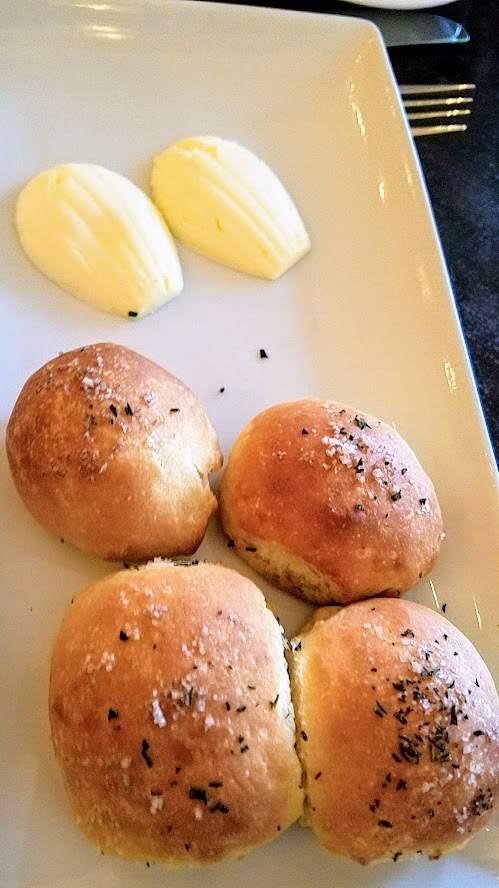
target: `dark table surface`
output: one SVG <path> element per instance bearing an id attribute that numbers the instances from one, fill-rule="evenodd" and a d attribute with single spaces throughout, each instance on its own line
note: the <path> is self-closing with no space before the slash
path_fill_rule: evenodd
<path id="1" fill-rule="evenodd" d="M 499 5 L 496 0 L 460 0 L 433 10 L 463 24 L 471 35 L 468 44 L 421 50 L 392 49 L 389 54 L 398 82 L 471 82 L 476 83 L 475 97 L 467 131 L 463 134 L 417 138 L 416 144 L 421 161 L 450 275 L 458 311 L 496 458 L 499 454 L 499 95 Z"/>
<path id="2" fill-rule="evenodd" d="M 493 449 L 497 460 L 499 456 L 499 50 L 499 3 L 495 0 L 458 0 L 426 11 L 446 16 L 465 26 L 470 35 L 469 43 L 437 46 L 389 49 L 389 56 L 398 83 L 446 83 L 471 82 L 476 84 L 472 112 L 466 133 L 421 137 L 415 140 L 432 205 L 450 277 L 456 304 Z M 245 5 L 270 6 L 331 14 L 359 13 L 362 8 L 343 2 L 294 2 L 283 0 L 245 0 Z"/>

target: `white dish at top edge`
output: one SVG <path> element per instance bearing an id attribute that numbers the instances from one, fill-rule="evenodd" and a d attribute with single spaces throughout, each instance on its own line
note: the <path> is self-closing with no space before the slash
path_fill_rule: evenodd
<path id="1" fill-rule="evenodd" d="M 443 5 L 447 5 L 452 2 L 457 2 L 457 0 L 343 0 L 347 4 L 351 4 L 359 6 L 372 7 L 383 9 L 402 10 L 418 10 L 435 8 Z"/>

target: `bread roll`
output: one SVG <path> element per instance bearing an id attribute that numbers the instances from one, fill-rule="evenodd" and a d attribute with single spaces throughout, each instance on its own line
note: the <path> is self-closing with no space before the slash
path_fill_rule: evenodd
<path id="1" fill-rule="evenodd" d="M 490 822 L 499 781 L 499 702 L 493 680 L 483 660 L 467 638 L 439 613 L 415 602 L 381 598 L 338 608 L 318 609 L 313 623 L 291 642 L 292 691 L 298 730 L 298 749 L 306 775 L 305 821 L 329 851 L 365 863 L 421 853 L 433 859 L 467 842 L 471 836 Z"/>
<path id="2" fill-rule="evenodd" d="M 53 648 L 50 683 L 50 721 L 54 748 L 77 821 L 89 840 L 104 852 L 130 859 L 176 865 L 206 864 L 242 855 L 277 836 L 299 818 L 302 810 L 301 770 L 295 749 L 294 720 L 281 630 L 256 585 L 236 572 L 218 565 L 175 566 L 157 563 L 135 571 L 120 571 L 81 592 L 65 617 Z"/>
<path id="3" fill-rule="evenodd" d="M 50 531 L 84 551 L 109 560 L 144 561 L 157 556 L 187 555 L 194 552 L 202 540 L 210 517 L 218 505 L 209 485 L 209 473 L 221 469 L 222 457 L 214 431 L 198 399 L 185 384 L 152 361 L 121 345 L 101 342 L 59 355 L 35 372 L 24 385 L 11 414 L 6 433 L 7 451 L 14 484 L 28 509 Z"/>
<path id="4" fill-rule="evenodd" d="M 239 435 L 231 451 L 221 482 L 220 516 L 223 529 L 233 542 L 236 552 L 258 572 L 279 587 L 315 604 L 347 603 L 377 595 L 400 596 L 427 574 L 436 560 L 442 540 L 442 517 L 434 487 L 407 443 L 390 426 L 369 415 L 337 402 L 306 399 L 272 406 L 256 416 Z"/>

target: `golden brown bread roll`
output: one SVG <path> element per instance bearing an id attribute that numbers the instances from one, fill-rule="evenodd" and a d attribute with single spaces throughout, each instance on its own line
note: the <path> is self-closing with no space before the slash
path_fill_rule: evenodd
<path id="1" fill-rule="evenodd" d="M 209 473 L 221 469 L 222 459 L 216 435 L 198 399 L 186 385 L 157 364 L 126 347 L 111 343 L 100 343 L 61 354 L 34 373 L 23 386 L 7 425 L 6 442 L 11 472 L 17 491 L 31 513 L 48 529 L 84 551 L 109 560 L 144 561 L 154 557 L 193 553 L 202 541 L 210 517 L 218 505 L 209 485 Z"/>
<path id="2" fill-rule="evenodd" d="M 427 574 L 436 560 L 442 540 L 442 517 L 434 487 L 410 447 L 395 430 L 376 418 L 339 403 L 317 399 L 306 399 L 275 405 L 258 414 L 239 435 L 232 449 L 221 481 L 220 516 L 223 529 L 233 542 L 236 552 L 258 572 L 279 587 L 316 604 L 346 603 L 377 595 L 400 596 Z"/>
<path id="3" fill-rule="evenodd" d="M 444 617 L 425 606 L 409 601 L 374 599 L 339 608 L 319 608 L 311 624 L 291 642 L 290 667 L 299 743 L 298 749 L 306 775 L 305 821 L 328 850 L 364 863 L 421 852 L 432 858 L 460 846 L 491 821 L 499 780 L 499 702 L 493 680 L 483 660 L 468 639 Z"/>
<path id="4" fill-rule="evenodd" d="M 234 571 L 219 565 L 174 566 L 162 563 L 112 574 L 83 591 L 65 616 L 52 653 L 49 704 L 53 744 L 74 813 L 82 830 L 102 851 L 131 859 L 177 865 L 210 863 L 242 855 L 277 836 L 301 816 L 302 808 L 301 769 L 295 749 L 294 720 L 281 630 L 257 586 Z"/>

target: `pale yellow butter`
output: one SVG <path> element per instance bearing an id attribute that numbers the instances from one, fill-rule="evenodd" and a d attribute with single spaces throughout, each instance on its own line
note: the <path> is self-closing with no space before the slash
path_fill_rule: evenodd
<path id="1" fill-rule="evenodd" d="M 21 244 L 30 260 L 40 271 L 70 294 L 104 311 L 125 317 L 145 316 L 180 293 L 183 288 L 183 275 L 175 243 L 164 220 L 149 197 L 126 177 L 98 165 L 83 163 L 67 163 L 47 170 L 33 177 L 19 194 L 16 206 L 16 225 Z"/>
<path id="2" fill-rule="evenodd" d="M 190 248 L 214 261 L 246 273 L 275 280 L 299 260 L 311 248 L 310 240 L 299 212 L 282 182 L 269 166 L 244 146 L 223 138 L 206 136 L 180 140 L 154 158 L 151 180 L 152 197 L 175 237 Z"/>

